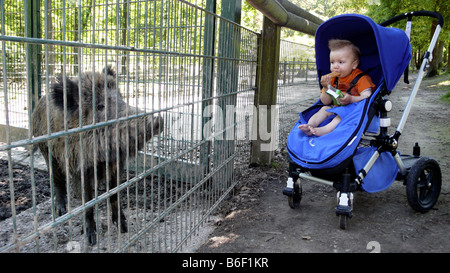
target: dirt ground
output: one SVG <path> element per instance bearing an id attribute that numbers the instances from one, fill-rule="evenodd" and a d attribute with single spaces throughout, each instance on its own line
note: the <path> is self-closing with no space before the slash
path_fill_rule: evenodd
<path id="1" fill-rule="evenodd" d="M 417 213 L 407 203 L 405 187 L 402 182 L 396 181 L 385 191 L 373 193 L 359 191 L 355 193 L 353 216 L 346 230 L 339 229 L 338 218 L 335 214 L 336 192 L 333 187 L 303 180 L 303 197 L 299 209 L 291 209 L 286 198 L 282 193 L 288 174 L 285 148 L 276 152 L 274 163 L 269 167 L 247 168 L 237 175 L 242 180 L 234 196 L 221 207 L 221 217 L 215 223 L 216 228 L 210 235 L 208 241 L 196 251 L 200 253 L 335 253 L 365 253 L 372 252 L 393 253 L 430 252 L 435 253 L 450 252 L 450 144 L 450 105 L 440 100 L 441 96 L 450 90 L 450 78 L 448 74 L 423 81 L 407 122 L 399 141 L 399 151 L 404 154 L 411 154 L 415 142 L 419 143 L 423 156 L 433 157 L 439 162 L 442 173 L 442 187 L 439 200 L 432 210 L 426 213 Z M 389 98 L 393 103 L 393 109 L 389 115 L 392 119 L 391 134 L 395 131 L 408 99 L 413 84 L 407 85 L 401 80 Z M 312 100 L 304 105 L 299 106 L 298 113 L 312 102 Z M 410 82 L 414 83 L 416 75 L 411 75 Z"/>
<path id="2" fill-rule="evenodd" d="M 303 196 L 300 208 L 293 210 L 288 205 L 287 198 L 282 194 L 288 175 L 287 153 L 282 144 L 276 153 L 274 161 L 271 166 L 261 167 L 236 167 L 236 178 L 240 181 L 233 195 L 222 204 L 212 219 L 213 230 L 195 251 L 199 253 L 286 253 L 311 252 L 315 253 L 400 252 L 450 252 L 450 186 L 448 182 L 450 175 L 450 126 L 448 121 L 450 117 L 450 105 L 440 100 L 441 96 L 450 90 L 450 78 L 449 74 L 423 81 L 399 143 L 399 150 L 404 154 L 411 154 L 415 142 L 419 143 L 423 156 L 431 156 L 439 162 L 443 177 L 440 197 L 434 209 L 425 214 L 417 213 L 408 205 L 404 183 L 396 181 L 388 190 L 372 194 L 360 191 L 355 194 L 353 217 L 349 221 L 348 230 L 341 230 L 334 209 L 336 205 L 336 191 L 332 187 L 303 180 Z M 401 117 L 412 87 L 400 82 L 390 97 L 394 107 L 389 115 L 392 119 L 392 127 L 389 133 L 393 133 Z M 48 173 L 36 171 L 35 176 L 37 203 L 49 202 Z M 22 190 L 17 188 L 16 203 L 17 213 L 24 211 L 31 206 L 31 188 L 28 182 Z M 8 173 L 7 164 L 0 159 L 0 178 L 0 193 L 5 193 L 9 191 L 7 180 Z M 9 196 L 0 194 L 0 222 L 10 217 Z M 314 97 L 298 106 L 297 112 L 302 111 L 317 99 L 314 95 L 318 88 L 310 88 L 304 91 L 306 97 Z M 30 180 L 29 171 L 23 167 L 14 167 L 14 179 Z M 0 238 L 7 235 L 10 229 L 8 225 L 8 229 L 0 234 Z M 413 83 L 414 75 L 409 78 Z"/>

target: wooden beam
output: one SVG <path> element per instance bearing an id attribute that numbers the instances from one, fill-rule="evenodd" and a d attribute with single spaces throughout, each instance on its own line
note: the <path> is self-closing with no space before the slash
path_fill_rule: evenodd
<path id="1" fill-rule="evenodd" d="M 318 27 L 323 21 L 319 18 L 311 14 L 286 0 L 247 0 L 253 7 L 257 9 L 277 25 L 295 30 L 304 33 L 314 36 L 316 31 Z"/>

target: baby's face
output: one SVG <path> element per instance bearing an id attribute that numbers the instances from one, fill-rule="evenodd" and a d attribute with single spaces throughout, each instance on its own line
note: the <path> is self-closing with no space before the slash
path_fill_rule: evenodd
<path id="1" fill-rule="evenodd" d="M 330 68 L 331 72 L 338 72 L 340 73 L 340 77 L 345 77 L 351 74 L 352 71 L 358 67 L 359 61 L 358 61 L 356 56 L 355 55 L 349 47 L 343 47 L 343 48 L 336 50 L 332 50 L 330 53 Z"/>

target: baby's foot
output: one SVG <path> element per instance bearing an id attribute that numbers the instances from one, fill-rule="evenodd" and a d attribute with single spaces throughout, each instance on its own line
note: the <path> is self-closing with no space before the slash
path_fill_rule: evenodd
<path id="1" fill-rule="evenodd" d="M 316 136 L 322 136 L 327 134 L 331 132 L 326 129 L 327 128 L 322 127 L 318 127 L 314 128 L 310 126 L 309 129 L 311 134 L 315 135 Z"/>
<path id="2" fill-rule="evenodd" d="M 297 127 L 304 133 L 309 136 L 313 135 L 312 134 L 311 130 L 312 126 L 311 128 L 308 124 L 302 124 Z"/>

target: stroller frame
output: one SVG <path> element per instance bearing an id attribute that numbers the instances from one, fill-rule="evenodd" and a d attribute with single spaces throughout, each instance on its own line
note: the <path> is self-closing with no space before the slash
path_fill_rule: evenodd
<path id="1" fill-rule="evenodd" d="M 420 148 L 417 142 L 413 148 L 413 155 L 401 155 L 397 150 L 399 139 L 405 125 L 427 67 L 432 59 L 432 53 L 444 23 L 443 17 L 439 13 L 426 11 L 415 11 L 396 16 L 380 24 L 382 26 L 387 26 L 401 20 L 407 19 L 406 32 L 409 40 L 413 16 L 426 16 L 438 19 L 438 23 L 428 49 L 423 58 L 418 75 L 399 123 L 395 132 L 392 136 L 387 135 L 390 122 L 387 113 L 392 109 L 392 104 L 386 97 L 392 92 L 383 84 L 372 105 L 374 110 L 371 114 L 378 112 L 380 119 L 379 135 L 371 137 L 370 143 L 376 150 L 362 169 L 358 170 L 357 175 L 349 173 L 347 166 L 339 179 L 331 181 L 313 173 L 321 170 L 313 170 L 302 167 L 290 160 L 289 169 L 289 178 L 283 192 L 288 198 L 288 203 L 291 208 L 299 208 L 302 197 L 302 191 L 301 180 L 303 179 L 331 186 L 337 189 L 337 199 L 336 214 L 339 218 L 340 228 L 346 229 L 348 225 L 348 219 L 352 217 L 353 205 L 353 192 L 361 188 L 364 179 L 379 157 L 382 152 L 391 152 L 399 169 L 396 180 L 403 180 L 403 184 L 406 185 L 406 191 L 408 202 L 413 209 L 420 212 L 426 212 L 434 206 L 439 196 L 442 182 L 441 171 L 438 163 L 432 158 L 420 156 Z M 406 83 L 408 83 L 408 67 L 404 73 Z"/>

